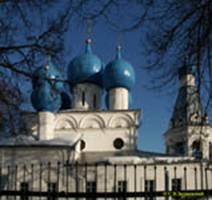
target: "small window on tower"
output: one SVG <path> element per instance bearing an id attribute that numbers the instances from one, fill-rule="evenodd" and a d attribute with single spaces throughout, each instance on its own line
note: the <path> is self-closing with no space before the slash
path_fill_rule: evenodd
<path id="1" fill-rule="evenodd" d="M 193 142 L 192 145 L 192 151 L 193 153 L 192 154 L 195 158 L 200 159 L 202 158 L 201 146 L 201 142 L 198 140 L 197 140 Z"/>
<path id="2" fill-rule="evenodd" d="M 85 92 L 83 90 L 82 95 L 82 104 L 84 107 L 85 103 Z"/>
<path id="3" fill-rule="evenodd" d="M 175 146 L 175 150 L 178 155 L 184 155 L 185 151 L 185 147 L 184 142 L 177 142 Z"/>

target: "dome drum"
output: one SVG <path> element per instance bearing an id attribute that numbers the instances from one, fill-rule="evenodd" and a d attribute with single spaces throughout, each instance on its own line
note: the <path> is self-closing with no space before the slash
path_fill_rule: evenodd
<path id="1" fill-rule="evenodd" d="M 120 88 L 114 88 L 110 90 L 106 96 L 106 104 L 109 110 L 125 110 L 129 108 L 131 100 L 131 95 L 127 89 L 119 87 Z"/>
<path id="2" fill-rule="evenodd" d="M 73 109 L 82 110 L 97 110 L 101 109 L 101 105 L 102 89 L 101 87 L 95 84 L 91 83 L 87 83 L 85 84 L 81 83 L 76 85 L 72 88 L 73 99 L 72 106 Z"/>
<path id="3" fill-rule="evenodd" d="M 130 93 L 129 92 L 133 86 L 135 81 L 135 74 L 133 68 L 131 64 L 124 60 L 121 56 L 121 49 L 119 46 L 117 49 L 117 54 L 116 58 L 107 65 L 106 65 L 103 77 L 103 82 L 106 89 L 108 93 L 106 97 L 106 104 L 109 109 L 113 109 L 117 110 L 128 109 L 130 105 L 132 102 L 132 98 Z"/>

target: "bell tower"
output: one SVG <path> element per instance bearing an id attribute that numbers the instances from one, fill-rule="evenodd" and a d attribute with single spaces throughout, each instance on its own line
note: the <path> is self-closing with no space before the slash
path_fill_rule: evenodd
<path id="1" fill-rule="evenodd" d="M 174 108 L 169 127 L 165 134 L 166 152 L 167 154 L 171 155 L 188 156 L 192 156 L 199 159 L 203 158 L 207 159 L 210 158 L 211 152 L 210 146 L 212 139 L 212 129 L 210 124 L 208 123 L 207 114 L 203 112 L 200 96 L 195 83 L 195 76 L 191 66 L 190 66 L 185 63 L 178 71 L 179 81 L 180 84 L 177 97 Z"/>

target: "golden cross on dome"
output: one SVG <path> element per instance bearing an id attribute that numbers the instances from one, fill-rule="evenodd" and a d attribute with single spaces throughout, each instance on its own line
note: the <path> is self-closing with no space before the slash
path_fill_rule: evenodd
<path id="1" fill-rule="evenodd" d="M 88 40 L 90 37 L 91 39 L 91 37 L 93 30 L 93 20 L 90 18 L 88 18 L 87 21 L 86 26 L 87 24 L 87 31 L 86 29 L 87 35 Z"/>

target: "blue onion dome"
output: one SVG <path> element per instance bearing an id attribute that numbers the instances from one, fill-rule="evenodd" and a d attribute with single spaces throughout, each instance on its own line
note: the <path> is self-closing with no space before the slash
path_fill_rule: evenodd
<path id="1" fill-rule="evenodd" d="M 71 107 L 71 99 L 69 95 L 65 92 L 62 92 L 61 94 L 61 98 L 62 102 L 60 110 L 70 109 Z"/>
<path id="2" fill-rule="evenodd" d="M 119 45 L 117 49 L 117 54 L 115 59 L 108 64 L 107 65 L 105 68 L 103 79 L 103 81 L 104 85 L 107 90 L 117 87 L 123 87 L 128 89 L 129 90 L 131 89 L 135 82 L 135 75 L 134 70 L 131 64 L 122 58 L 121 53 L 121 48 Z"/>
<path id="3" fill-rule="evenodd" d="M 68 78 L 71 85 L 72 86 L 79 83 L 88 82 L 96 84 L 100 86 L 102 86 L 102 80 L 103 66 L 101 60 L 94 54 L 93 53 L 91 47 L 91 39 L 88 39 L 86 42 L 85 52 L 79 56 L 75 57 L 70 63 L 68 67 Z"/>
<path id="4" fill-rule="evenodd" d="M 53 63 L 51 59 L 51 57 L 48 58 L 48 62 L 45 66 L 45 67 L 42 66 L 35 70 L 35 71 L 33 74 L 33 82 L 32 80 L 33 85 L 33 89 L 34 89 L 40 86 L 43 82 L 44 81 L 48 81 L 55 90 L 59 91 L 63 91 L 64 89 L 64 85 L 63 80 L 62 73 Z"/>
<path id="5" fill-rule="evenodd" d="M 47 81 L 43 81 L 41 85 L 32 92 L 31 97 L 31 101 L 34 108 L 38 111 L 46 111 L 55 112 L 59 111 L 59 110 L 61 106 L 61 97 L 60 93 L 56 92 L 57 91 L 52 90 L 52 86 Z"/>

